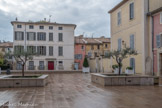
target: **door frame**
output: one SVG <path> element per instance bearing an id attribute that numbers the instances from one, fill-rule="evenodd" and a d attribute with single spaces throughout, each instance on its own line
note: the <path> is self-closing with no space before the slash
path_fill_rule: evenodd
<path id="1" fill-rule="evenodd" d="M 53 61 L 47 61 L 47 69 L 50 70 L 48 66 L 49 66 L 49 62 L 53 62 L 53 69 L 52 70 L 56 69 L 55 68 L 55 62 Z"/>

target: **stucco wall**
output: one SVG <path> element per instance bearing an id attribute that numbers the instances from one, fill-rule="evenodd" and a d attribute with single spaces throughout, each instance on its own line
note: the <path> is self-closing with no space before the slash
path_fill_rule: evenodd
<path id="1" fill-rule="evenodd" d="M 129 57 L 123 61 L 123 72 L 127 66 L 130 66 L 130 58 L 135 58 L 135 69 L 136 73 L 143 74 L 145 74 L 145 68 L 146 64 L 145 63 L 147 58 L 149 54 L 148 53 L 149 46 L 147 32 L 147 28 L 146 22 L 147 22 L 146 18 L 147 8 L 147 4 L 146 0 L 130 0 L 128 1 L 116 10 L 115 11 L 111 13 L 111 49 L 113 50 L 117 50 L 118 46 L 118 39 L 121 38 L 124 43 L 128 47 L 130 47 L 130 35 L 134 34 L 135 38 L 135 50 L 139 51 L 138 52 L 138 55 L 136 56 Z M 132 20 L 129 19 L 129 4 L 131 3 L 134 2 L 134 19 Z M 121 14 L 121 25 L 118 26 L 117 23 L 117 14 L 120 10 Z M 112 64 L 116 64 L 116 62 L 117 61 L 113 60 Z M 121 46 L 124 47 L 124 45 Z"/>
<path id="2" fill-rule="evenodd" d="M 63 61 L 63 63 L 64 69 L 69 70 L 71 70 L 71 68 L 74 63 L 74 28 L 75 30 L 74 26 L 56 25 L 44 25 L 43 24 L 44 28 L 43 30 L 38 29 L 41 24 L 30 24 L 30 25 L 34 25 L 34 29 L 29 29 L 29 25 L 28 23 L 26 26 L 26 32 L 46 32 L 46 41 L 37 41 L 37 39 L 36 37 L 36 41 L 26 41 L 26 45 L 40 46 L 46 46 L 46 56 L 38 56 L 33 58 L 33 61 L 37 61 L 34 63 L 37 67 L 39 64 L 38 60 L 39 61 L 44 61 L 46 63 L 48 61 L 54 61 L 54 67 L 57 71 L 57 66 L 59 61 Z M 14 32 L 15 31 L 20 31 L 24 32 L 25 30 L 25 24 L 21 23 L 20 23 L 22 26 L 22 28 L 17 28 L 17 24 L 20 24 L 18 23 L 17 23 L 13 25 Z M 14 40 L 14 36 L 13 34 L 13 39 L 14 41 L 13 46 L 18 45 L 25 45 L 25 40 L 23 41 L 18 41 Z M 58 56 L 58 47 L 61 46 L 63 47 L 63 56 Z M 59 42 L 58 39 L 58 33 L 63 33 L 63 42 Z M 53 56 L 49 56 L 49 46 L 53 46 Z M 53 41 L 49 41 L 49 33 L 53 33 Z M 49 30 L 49 26 L 53 26 L 53 30 Z M 58 27 L 63 27 L 63 30 L 58 30 Z M 26 70 L 28 66 L 28 62 L 26 65 Z M 46 67 L 46 64 L 45 65 Z"/>

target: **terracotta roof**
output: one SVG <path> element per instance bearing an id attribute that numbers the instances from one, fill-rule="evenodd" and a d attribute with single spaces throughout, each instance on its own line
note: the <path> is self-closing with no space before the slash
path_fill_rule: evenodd
<path id="1" fill-rule="evenodd" d="M 4 43 L 0 43 L 0 47 L 13 47 L 13 42 L 6 42 Z"/>
<path id="2" fill-rule="evenodd" d="M 59 25 L 70 26 L 74 26 L 76 29 L 76 25 L 74 24 L 66 24 L 53 22 L 40 21 L 38 22 L 29 22 L 15 21 L 11 21 L 12 26 L 14 23 L 18 23 L 18 24 L 22 23 L 23 24 L 39 24 L 52 25 Z"/>
<path id="3" fill-rule="evenodd" d="M 103 36 L 99 38 L 90 38 L 86 37 L 86 38 L 82 36 L 79 36 L 75 37 L 75 43 L 78 44 L 76 43 L 81 44 L 100 44 L 104 43 L 111 42 L 111 39 L 110 38 L 106 38 Z"/>
<path id="4" fill-rule="evenodd" d="M 78 44 L 85 44 L 85 41 L 84 43 L 83 38 L 79 37 L 75 37 L 75 43 Z"/>
<path id="5" fill-rule="evenodd" d="M 110 13 L 111 13 L 117 9 L 129 0 L 123 0 L 119 3 L 113 8 L 109 11 L 107 12 Z"/>

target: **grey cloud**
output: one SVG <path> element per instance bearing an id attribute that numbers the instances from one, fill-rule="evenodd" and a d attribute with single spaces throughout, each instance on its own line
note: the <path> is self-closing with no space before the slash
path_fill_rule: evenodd
<path id="1" fill-rule="evenodd" d="M 95 36 L 99 36 L 104 35 L 108 37 L 109 36 L 110 38 L 110 20 L 109 16 L 107 12 L 115 5 L 121 1 L 122 0 L 70 0 L 15 0 L 11 2 L 9 1 L 11 0 L 1 0 L 0 3 L 0 40 L 4 39 L 4 35 L 11 38 L 9 40 L 13 41 L 12 40 L 12 27 L 10 23 L 10 21 L 15 19 L 15 17 L 19 17 L 17 18 L 22 21 L 26 21 L 30 20 L 35 21 L 41 20 L 45 18 L 49 19 L 49 15 L 53 15 L 52 16 L 51 20 L 55 22 L 64 23 L 73 23 L 77 25 L 76 31 L 76 35 L 82 34 L 84 32 L 88 35 L 86 36 L 91 36 L 92 33 L 95 33 Z"/>

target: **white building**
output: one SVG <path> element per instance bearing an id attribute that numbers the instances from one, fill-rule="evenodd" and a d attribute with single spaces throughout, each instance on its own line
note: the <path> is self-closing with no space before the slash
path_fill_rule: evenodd
<path id="1" fill-rule="evenodd" d="M 33 53 L 35 50 L 41 56 L 34 56 L 33 60 L 26 63 L 26 70 L 72 70 L 72 69 L 74 62 L 74 31 L 76 27 L 76 25 L 72 24 L 63 24 L 48 22 L 44 21 L 36 22 L 28 22 L 12 21 L 11 23 L 13 26 L 13 33 L 14 31 L 13 40 L 14 40 L 13 43 L 14 50 L 17 49 L 21 50 L 21 48 L 28 48 L 32 49 Z M 17 63 L 16 65 L 16 69 L 21 69 L 21 67 L 20 63 Z"/>

